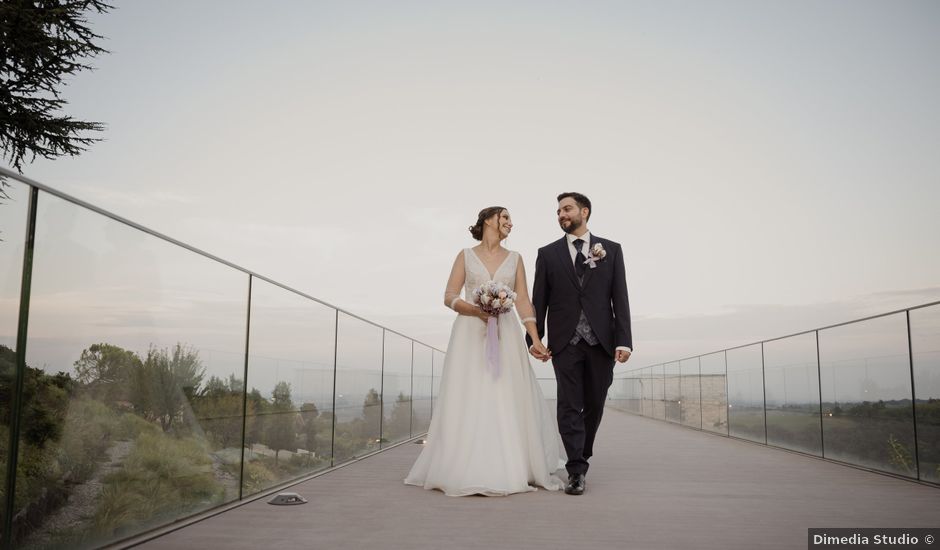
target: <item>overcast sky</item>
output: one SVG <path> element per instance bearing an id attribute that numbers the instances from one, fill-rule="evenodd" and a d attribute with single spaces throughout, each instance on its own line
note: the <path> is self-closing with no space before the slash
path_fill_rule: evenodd
<path id="1" fill-rule="evenodd" d="M 111 53 L 96 59 L 97 70 L 76 76 L 65 91 L 70 115 L 106 123 L 103 140 L 75 159 L 39 160 L 24 168 L 25 175 L 442 349 L 446 347 L 453 314 L 443 306 L 443 290 L 454 255 L 474 243 L 466 229 L 485 206 L 506 205 L 516 226 L 506 245 L 522 253 L 532 279 L 536 249 L 562 236 L 554 215 L 559 191 L 581 191 L 594 201 L 593 233 L 623 243 L 637 350 L 629 365 L 638 367 L 940 299 L 940 154 L 940 32 L 940 4 L 934 1 L 654 2 L 209 2 L 117 2 L 114 12 L 91 19 Z M 120 257 L 98 234 L 76 234 L 83 225 L 70 219 L 61 228 L 102 263 Z"/>

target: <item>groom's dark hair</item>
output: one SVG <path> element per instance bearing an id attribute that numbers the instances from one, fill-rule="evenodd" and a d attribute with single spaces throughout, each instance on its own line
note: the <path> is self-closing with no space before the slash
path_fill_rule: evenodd
<path id="1" fill-rule="evenodd" d="M 590 199 L 581 193 L 573 192 L 566 192 L 558 195 L 557 200 L 559 202 L 565 198 L 571 198 L 575 201 L 579 208 L 587 208 L 589 211 L 586 217 L 586 221 L 588 221 L 592 213 L 592 208 Z"/>

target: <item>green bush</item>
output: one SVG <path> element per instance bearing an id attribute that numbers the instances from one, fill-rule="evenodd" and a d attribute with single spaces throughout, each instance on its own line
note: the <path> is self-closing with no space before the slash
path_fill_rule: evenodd
<path id="1" fill-rule="evenodd" d="M 58 492 L 64 490 L 66 483 L 80 483 L 88 479 L 96 470 L 104 452 L 110 444 L 113 430 L 117 423 L 117 414 L 101 403 L 88 398 L 76 398 L 71 401 L 58 430 L 58 439 L 46 439 L 41 446 L 24 439 L 20 443 L 20 457 L 17 464 L 16 507 L 19 511 L 37 500 L 45 492 Z M 7 426 L 2 426 L 0 437 L 4 443 L 4 457 L 8 431 Z"/>
<path id="2" fill-rule="evenodd" d="M 114 430 L 114 438 L 118 440 L 133 440 L 142 434 L 147 434 L 156 435 L 159 430 L 159 426 L 135 414 L 128 413 L 121 416 Z"/>

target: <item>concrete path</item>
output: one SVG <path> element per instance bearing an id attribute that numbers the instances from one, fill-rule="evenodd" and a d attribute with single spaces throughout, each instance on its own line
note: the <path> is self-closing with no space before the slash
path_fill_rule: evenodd
<path id="1" fill-rule="evenodd" d="M 261 499 L 144 544 L 143 549 L 215 548 L 434 549 L 609 549 L 806 549 L 808 527 L 940 527 L 940 489 L 917 484 L 751 443 L 726 438 L 608 409 L 600 430 L 585 495 L 578 497 L 543 490 L 499 498 L 477 497 L 447 497 L 441 493 L 403 485 L 402 480 L 420 451 L 420 445 L 406 444 L 288 489 L 304 495 L 310 502 L 299 506 L 271 506 Z"/>

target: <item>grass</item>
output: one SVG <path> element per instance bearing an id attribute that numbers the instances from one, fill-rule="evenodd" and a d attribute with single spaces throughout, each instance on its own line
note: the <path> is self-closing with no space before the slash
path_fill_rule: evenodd
<path id="1" fill-rule="evenodd" d="M 177 438 L 155 429 L 140 433 L 121 470 L 107 476 L 93 520 L 94 529 L 99 535 L 107 537 L 135 531 L 144 526 L 159 523 L 221 503 L 225 490 L 215 478 L 207 449 L 203 442 L 192 437 Z"/>

